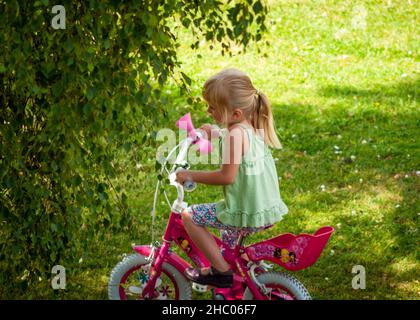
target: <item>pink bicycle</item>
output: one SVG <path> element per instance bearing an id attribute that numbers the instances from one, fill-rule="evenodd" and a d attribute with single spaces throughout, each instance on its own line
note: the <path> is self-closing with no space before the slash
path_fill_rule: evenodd
<path id="1" fill-rule="evenodd" d="M 210 266 L 209 262 L 193 243 L 184 228 L 180 214 L 187 205 L 184 201 L 184 190 L 191 190 L 195 188 L 194 182 L 181 185 L 175 181 L 175 173 L 178 168 L 188 169 L 188 165 L 184 160 L 191 145 L 196 144 L 201 153 L 211 152 L 212 147 L 210 141 L 204 139 L 203 133 L 194 129 L 189 113 L 178 120 L 177 126 L 187 130 L 187 138 L 183 140 L 169 153 L 161 171 L 161 175 L 165 170 L 169 177 L 170 184 L 177 188 L 178 196 L 172 205 L 169 220 L 162 238 L 163 244 L 157 242 L 150 245 L 137 245 L 133 247 L 135 253 L 126 257 L 113 268 L 108 285 L 108 293 L 109 299 L 117 300 L 134 299 L 192 299 L 192 289 L 202 292 L 210 288 L 189 281 L 183 274 L 184 270 L 192 266 L 169 248 L 174 242 L 191 260 L 195 266 L 201 268 Z M 312 298 L 302 283 L 293 276 L 285 272 L 271 271 L 272 267 L 268 262 L 276 264 L 290 271 L 297 271 L 308 267 L 316 262 L 334 230 L 333 226 L 325 226 L 316 231 L 313 235 L 307 234 L 296 235 L 289 233 L 279 235 L 270 239 L 247 246 L 243 245 L 246 233 L 241 234 L 234 249 L 223 243 L 218 237 L 213 236 L 223 252 L 224 257 L 234 271 L 233 287 L 225 289 L 212 288 L 213 298 L 217 300 L 295 300 L 305 300 Z M 168 172 L 167 165 L 168 160 L 179 146 L 180 150 L 172 169 Z M 160 175 L 155 194 L 154 203 L 155 208 L 158 191 L 162 176 Z"/>

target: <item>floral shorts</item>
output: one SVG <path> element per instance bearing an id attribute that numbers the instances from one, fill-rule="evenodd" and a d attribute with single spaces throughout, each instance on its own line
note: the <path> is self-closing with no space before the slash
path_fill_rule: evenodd
<path id="1" fill-rule="evenodd" d="M 192 205 L 187 208 L 188 212 L 192 215 L 192 220 L 196 225 L 210 227 L 220 229 L 221 238 L 224 243 L 228 244 L 230 248 L 234 248 L 237 241 L 241 233 L 243 234 L 254 233 L 266 229 L 268 227 L 253 228 L 255 227 L 237 228 L 224 224 L 217 219 L 216 212 L 216 207 L 215 203 L 207 203 L 205 204 L 198 204 Z"/>

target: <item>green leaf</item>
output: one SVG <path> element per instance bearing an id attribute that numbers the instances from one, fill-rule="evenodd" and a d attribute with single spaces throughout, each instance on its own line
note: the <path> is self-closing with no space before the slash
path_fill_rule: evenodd
<path id="1" fill-rule="evenodd" d="M 97 186 L 96 190 L 99 194 L 100 193 L 104 192 L 105 188 L 105 185 L 103 183 L 99 183 Z"/>
<path id="2" fill-rule="evenodd" d="M 125 142 L 123 146 L 125 151 L 128 152 L 131 150 L 131 143 L 129 142 Z"/>
<path id="3" fill-rule="evenodd" d="M 108 196 L 106 192 L 101 192 L 100 191 L 99 196 L 102 201 L 106 201 L 108 200 Z"/>
<path id="4" fill-rule="evenodd" d="M 127 199 L 128 201 L 127 195 L 124 193 L 123 192 L 121 196 L 123 204 L 127 204 Z"/>
<path id="5" fill-rule="evenodd" d="M 181 71 L 181 74 L 182 76 L 189 86 L 190 86 L 192 82 L 190 78 L 184 73 Z"/>
<path id="6" fill-rule="evenodd" d="M 73 179 L 73 183 L 75 186 L 79 186 L 81 184 L 82 180 L 83 179 L 79 176 L 81 175 L 76 175 Z"/>
<path id="7" fill-rule="evenodd" d="M 256 1 L 253 6 L 253 10 L 255 14 L 256 14 L 260 13 L 263 9 L 263 6 L 260 1 Z"/>
<path id="8" fill-rule="evenodd" d="M 94 87 L 92 87 L 88 89 L 86 96 L 88 100 L 92 100 L 96 93 L 96 88 Z"/>
<path id="9" fill-rule="evenodd" d="M 56 162 L 54 161 L 52 161 L 51 164 L 51 168 L 55 171 L 59 170 L 58 169 L 58 166 Z"/>

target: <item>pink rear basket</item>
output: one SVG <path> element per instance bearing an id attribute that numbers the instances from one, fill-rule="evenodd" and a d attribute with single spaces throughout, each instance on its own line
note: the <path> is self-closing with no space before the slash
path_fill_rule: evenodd
<path id="1" fill-rule="evenodd" d="M 334 230 L 334 228 L 330 226 L 325 226 L 316 231 L 313 235 L 307 234 L 303 234 L 295 235 L 290 233 L 284 234 L 278 236 L 249 246 L 245 248 L 245 251 L 251 260 L 257 261 L 260 260 L 267 260 L 278 264 L 288 270 L 293 271 L 301 270 L 310 266 L 316 262 Z"/>

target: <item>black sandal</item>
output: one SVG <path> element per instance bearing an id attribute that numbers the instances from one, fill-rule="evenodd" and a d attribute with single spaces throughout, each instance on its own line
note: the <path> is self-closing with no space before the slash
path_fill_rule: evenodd
<path id="1" fill-rule="evenodd" d="M 208 285 L 213 286 L 219 288 L 231 288 L 233 281 L 233 271 L 229 270 L 225 272 L 221 272 L 216 269 L 211 267 L 208 274 L 202 274 L 200 269 L 191 268 L 187 268 L 184 273 L 187 278 L 192 281 L 199 284 L 204 285 Z"/>

